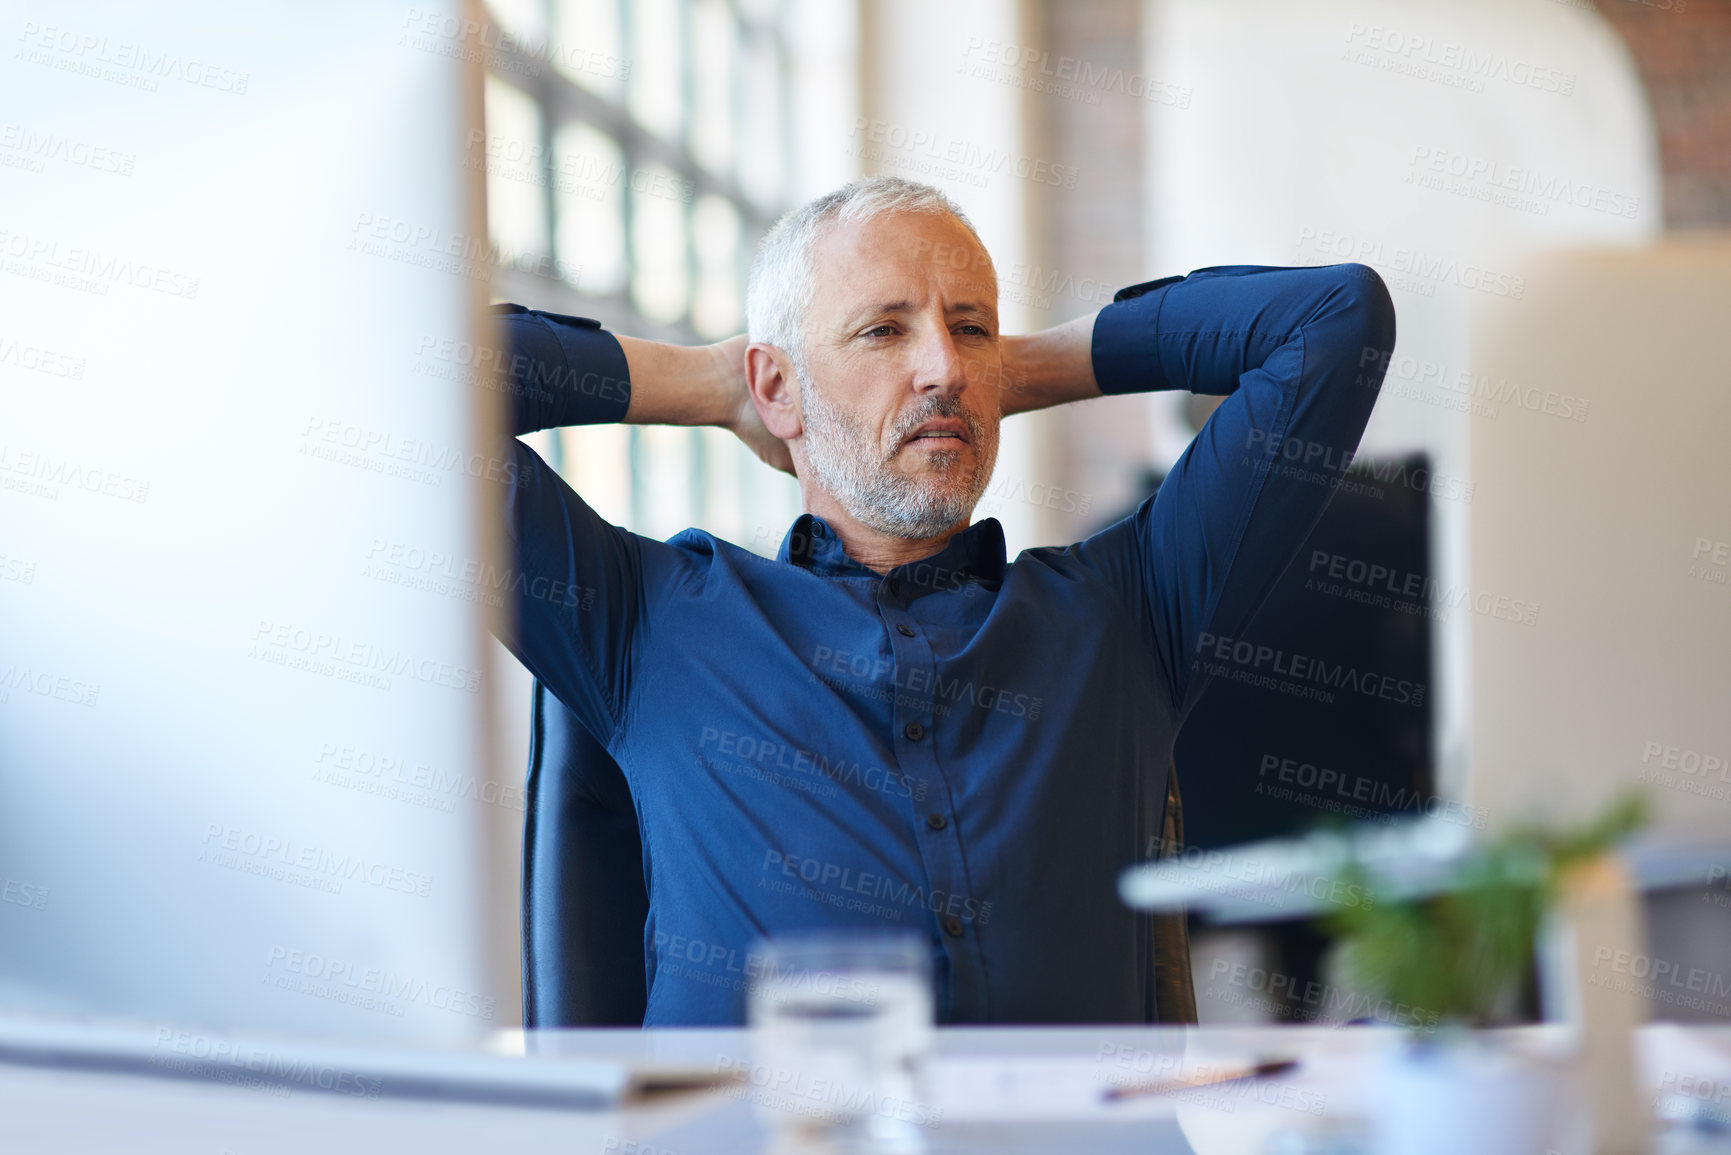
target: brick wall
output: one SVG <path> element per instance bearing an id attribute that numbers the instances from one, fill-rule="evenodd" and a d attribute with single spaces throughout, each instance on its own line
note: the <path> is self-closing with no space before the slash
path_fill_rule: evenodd
<path id="1" fill-rule="evenodd" d="M 1049 198 L 1047 222 L 1054 265 L 1062 261 L 1067 272 L 1121 286 L 1146 279 L 1142 153 L 1145 109 L 1142 103 L 1108 88 L 1086 93 L 1086 100 L 1041 99 L 1029 111 L 1041 119 L 1042 146 L 1057 161 L 1077 168 L 1077 189 Z M 1042 6 L 1044 45 L 1054 60 L 1073 59 L 1094 70 L 1134 75 L 1142 73 L 1141 4 L 1124 0 L 1048 0 Z M 1062 298 L 1053 302 L 1051 322 L 1057 323 L 1099 308 L 1100 301 Z"/>
<path id="2" fill-rule="evenodd" d="M 1597 8 L 1628 44 L 1652 104 L 1658 131 L 1663 173 L 1665 224 L 1672 229 L 1731 226 L 1731 0 L 1596 0 Z"/>

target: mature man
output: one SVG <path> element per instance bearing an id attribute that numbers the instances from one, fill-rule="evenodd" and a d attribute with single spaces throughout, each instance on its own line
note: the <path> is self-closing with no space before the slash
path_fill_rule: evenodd
<path id="1" fill-rule="evenodd" d="M 581 719 L 624 769 L 639 813 L 651 904 L 645 936 L 649 1025 L 739 1022 L 742 1001 L 730 983 L 754 936 L 817 926 L 903 926 L 930 936 L 940 1021 L 1148 1021 L 1156 1018 L 1150 921 L 1118 903 L 1115 878 L 1158 845 L 1173 737 L 1202 683 L 1194 664 L 1201 635 L 1230 636 L 1246 623 L 1321 513 L 1366 424 L 1395 334 L 1391 301 L 1378 276 L 1361 264 L 1315 269 L 1219 267 L 1130 287 L 1097 314 L 1032 336 L 1000 334 L 991 260 L 960 210 L 934 189 L 897 178 L 855 182 L 790 213 L 764 238 L 749 281 L 747 338 L 688 349 L 608 334 L 591 322 L 504 306 L 513 355 L 514 432 L 605 421 L 723 426 L 798 478 L 805 508 L 772 561 L 693 529 L 660 543 L 607 524 L 531 451 L 517 442 L 507 524 L 520 567 L 582 597 L 520 598 L 507 644 Z M 993 469 L 1001 416 L 1104 394 L 1174 388 L 1226 397 L 1153 498 L 1126 519 L 1071 547 L 1028 550 L 1009 563 L 997 521 L 969 522 Z"/>

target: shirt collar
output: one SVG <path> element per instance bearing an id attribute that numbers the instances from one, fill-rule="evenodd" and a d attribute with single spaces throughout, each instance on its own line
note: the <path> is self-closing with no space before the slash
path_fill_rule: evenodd
<path id="1" fill-rule="evenodd" d="M 882 578 L 898 587 L 908 601 L 925 593 L 964 588 L 970 579 L 994 585 L 1001 581 L 1005 563 L 1005 544 L 1001 524 L 994 518 L 985 518 L 951 537 L 942 549 L 931 556 L 893 568 Z M 826 577 L 878 577 L 877 572 L 847 556 L 839 536 L 824 520 L 807 512 L 794 521 L 777 554 L 777 560 L 794 564 Z"/>

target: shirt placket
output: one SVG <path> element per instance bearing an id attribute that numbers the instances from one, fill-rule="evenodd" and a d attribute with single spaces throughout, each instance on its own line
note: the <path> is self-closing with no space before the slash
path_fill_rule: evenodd
<path id="1" fill-rule="evenodd" d="M 925 873 L 924 890 L 927 913 L 937 922 L 938 944 L 948 957 L 951 979 L 950 1018 L 955 1021 L 983 1021 L 989 1019 L 989 999 L 979 926 L 956 915 L 970 893 L 953 789 L 936 755 L 937 729 L 935 660 L 924 630 L 910 612 L 909 583 L 893 577 L 880 581 L 876 597 L 894 657 L 892 732 L 898 764 L 910 786 L 923 778 L 928 785 L 922 802 L 910 788 L 910 807 Z"/>

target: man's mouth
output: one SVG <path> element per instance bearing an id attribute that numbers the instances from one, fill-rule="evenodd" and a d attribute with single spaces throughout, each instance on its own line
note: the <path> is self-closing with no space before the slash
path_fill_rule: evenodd
<path id="1" fill-rule="evenodd" d="M 958 419 L 949 418 L 926 422 L 916 429 L 906 440 L 905 444 L 921 444 L 936 448 L 952 448 L 970 443 L 966 424 Z"/>

